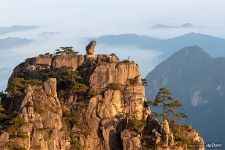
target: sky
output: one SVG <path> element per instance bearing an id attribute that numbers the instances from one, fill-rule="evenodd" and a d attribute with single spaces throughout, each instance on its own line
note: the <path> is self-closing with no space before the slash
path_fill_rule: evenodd
<path id="1" fill-rule="evenodd" d="M 17 24 L 27 25 L 28 24 L 41 26 L 46 29 L 70 33 L 79 36 L 93 36 L 105 34 L 114 34 L 131 32 L 151 34 L 145 29 L 152 24 L 159 23 L 176 24 L 180 24 L 188 22 L 199 25 L 203 25 L 211 28 L 218 29 L 222 28 L 225 24 L 225 14 L 224 12 L 225 0 L 9 0 L 5 1 L 1 0 L 0 5 L 0 13 L 1 15 L 0 20 L 1 26 L 7 26 Z M 219 32 L 214 34 L 216 34 L 223 36 L 225 33 L 222 35 Z"/>
<path id="2" fill-rule="evenodd" d="M 87 37 L 96 37 L 104 35 L 113 34 L 133 33 L 165 39 L 191 32 L 197 32 L 225 38 L 225 1 L 223 0 L 0 0 L 0 27 L 18 25 L 29 25 L 38 26 L 39 28 L 35 30 L 0 35 L 0 39 L 10 37 L 18 37 L 34 39 L 34 43 L 10 49 L 2 50 L 1 53 L 7 53 L 7 56 L 0 54 L 0 91 L 5 89 L 9 77 L 14 67 L 29 57 L 32 57 L 45 52 L 52 52 L 57 48 L 61 46 L 74 46 L 80 51 L 84 52 L 85 44 L 79 42 L 80 39 Z M 123 59 L 129 55 L 133 59 L 141 66 L 142 75 L 145 76 L 161 61 L 160 56 L 161 54 L 153 50 L 143 50 L 133 47 L 112 47 L 98 46 L 98 53 L 108 53 L 115 52 Z M 191 23 L 199 27 L 188 29 L 177 29 L 159 30 L 150 28 L 156 24 L 165 24 L 177 26 L 185 23 Z M 54 32 L 61 34 L 52 36 L 40 34 L 44 32 Z M 130 50 L 128 55 L 126 49 Z"/>

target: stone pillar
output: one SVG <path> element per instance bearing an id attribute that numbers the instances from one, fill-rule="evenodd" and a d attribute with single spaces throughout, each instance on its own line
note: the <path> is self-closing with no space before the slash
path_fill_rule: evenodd
<path id="1" fill-rule="evenodd" d="M 86 59 L 90 60 L 97 59 L 96 52 L 96 45 L 97 45 L 96 41 L 91 41 L 86 47 Z"/>

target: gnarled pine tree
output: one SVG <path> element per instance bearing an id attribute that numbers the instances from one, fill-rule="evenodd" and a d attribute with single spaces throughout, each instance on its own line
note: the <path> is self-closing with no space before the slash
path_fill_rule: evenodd
<path id="1" fill-rule="evenodd" d="M 178 123 L 179 123 L 180 119 L 185 118 L 187 117 L 186 113 L 181 110 L 183 110 L 183 106 L 180 100 L 174 99 L 172 96 L 172 95 L 168 89 L 164 87 L 163 87 L 159 89 L 159 91 L 156 96 L 154 100 L 148 102 L 154 107 L 158 107 L 157 106 L 162 108 L 162 112 L 154 112 L 153 114 L 157 117 L 158 117 L 163 120 L 168 119 L 166 120 L 174 121 Z"/>

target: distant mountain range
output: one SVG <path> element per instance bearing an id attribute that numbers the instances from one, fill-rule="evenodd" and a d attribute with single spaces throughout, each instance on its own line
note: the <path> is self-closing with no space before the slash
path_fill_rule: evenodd
<path id="1" fill-rule="evenodd" d="M 186 23 L 178 26 L 163 24 L 158 24 L 151 26 L 151 28 L 158 29 L 169 29 L 182 28 L 180 29 L 185 28 L 191 28 L 198 27 L 190 23 Z"/>
<path id="2" fill-rule="evenodd" d="M 15 26 L 11 26 L 7 27 L 8 26 L 4 27 L 0 27 L 0 35 L 3 34 L 11 33 L 14 32 L 23 31 L 35 29 L 38 27 L 34 26 L 28 26 L 14 25 Z"/>
<path id="3" fill-rule="evenodd" d="M 197 33 L 187 33 L 189 34 L 184 34 L 184 35 L 169 39 L 159 39 L 147 36 L 141 35 L 131 34 L 111 35 L 102 36 L 96 39 L 98 43 L 107 45 L 112 46 L 136 46 L 137 48 L 144 49 L 151 49 L 159 51 L 165 54 L 165 58 L 166 58 L 171 55 L 179 49 L 189 46 L 197 45 L 203 48 L 206 52 L 215 57 L 224 56 L 225 56 L 225 39 L 220 38 L 208 35 Z"/>
<path id="4" fill-rule="evenodd" d="M 0 39 L 0 50 L 4 49 L 13 48 L 13 47 L 25 44 L 27 44 L 33 41 L 34 40 L 23 38 L 14 38 L 8 37 L 10 38 Z"/>
<path id="5" fill-rule="evenodd" d="M 225 119 L 224 115 L 225 111 L 225 57 L 215 58 L 211 57 L 210 55 L 203 51 L 203 49 L 197 46 L 193 46 L 189 47 L 186 47 L 177 52 L 160 64 L 152 71 L 148 74 L 146 78 L 149 86 L 146 87 L 146 93 L 149 99 L 153 99 L 155 96 L 159 88 L 164 86 L 168 88 L 172 93 L 174 97 L 180 99 L 184 103 L 185 109 L 188 113 L 190 122 L 198 129 L 205 139 L 205 143 L 221 143 L 225 144 L 225 134 L 224 136 Z"/>

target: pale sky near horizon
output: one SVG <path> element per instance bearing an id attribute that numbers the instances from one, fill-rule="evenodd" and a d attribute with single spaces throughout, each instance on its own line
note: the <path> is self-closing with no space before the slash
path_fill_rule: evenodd
<path id="1" fill-rule="evenodd" d="M 225 25 L 225 12 L 224 8 L 225 4 L 225 0 L 91 0 L 18 0 L 0 0 L 0 26 L 7 26 L 16 24 L 23 25 L 35 25 L 40 26 L 56 31 L 67 32 L 71 32 L 80 36 L 85 36 L 118 33 L 135 32 L 142 31 L 144 27 L 159 23 L 172 24 L 180 24 L 188 22 L 195 24 L 220 29 Z"/>

